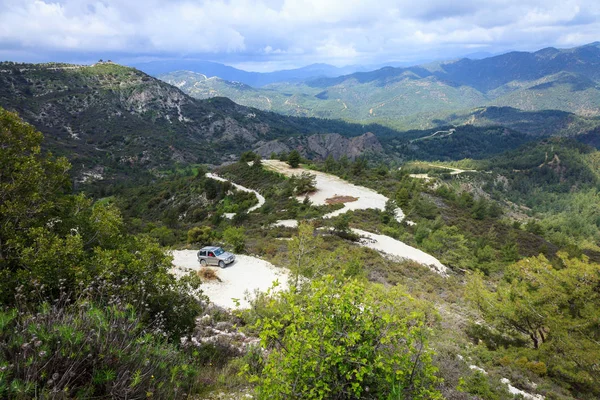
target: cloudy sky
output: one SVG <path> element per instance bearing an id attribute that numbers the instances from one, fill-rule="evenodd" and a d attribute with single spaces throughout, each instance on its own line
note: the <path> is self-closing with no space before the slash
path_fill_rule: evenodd
<path id="1" fill-rule="evenodd" d="M 300 66 L 320 62 L 341 66 L 350 64 L 373 65 L 391 61 L 410 62 L 450 58 L 477 52 L 497 53 L 509 50 L 534 50 L 548 46 L 571 47 L 600 40 L 600 1 L 596 0 L 353 0 L 111 0 L 94 1 L 80 0 L 0 0 L 0 60 L 90 62 L 99 58 L 112 59 L 123 63 L 157 59 L 191 58 L 221 62 L 251 70 L 270 70 Z"/>

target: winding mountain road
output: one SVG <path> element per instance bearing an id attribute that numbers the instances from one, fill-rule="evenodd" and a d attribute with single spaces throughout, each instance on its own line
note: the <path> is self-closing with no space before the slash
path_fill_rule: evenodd
<path id="1" fill-rule="evenodd" d="M 336 176 L 318 171 L 307 171 L 316 176 L 316 191 L 308 196 L 315 206 L 327 204 L 325 200 L 338 196 L 350 196 L 358 199 L 355 201 L 344 203 L 344 208 L 325 215 L 324 218 L 329 218 L 340 215 L 350 210 L 365 209 L 375 209 L 384 210 L 388 198 L 370 189 L 350 183 Z M 411 260 L 428 267 L 433 271 L 443 276 L 447 276 L 447 267 L 434 257 L 420 250 L 391 237 L 360 230 L 353 228 L 353 232 L 364 238 L 358 244 L 378 251 L 388 258 Z M 289 176 L 306 171 L 300 168 L 292 169 L 286 163 L 276 160 L 262 160 L 264 166 L 282 174 Z M 297 226 L 297 221 L 291 220 L 286 220 L 275 223 L 281 226 L 293 227 Z M 395 211 L 398 222 L 403 222 L 406 214 L 398 207 Z"/>
<path id="2" fill-rule="evenodd" d="M 350 202 L 343 203 L 343 208 L 324 215 L 323 218 L 329 218 L 338 216 L 350 210 L 369 209 L 375 209 L 384 210 L 388 198 L 371 189 L 352 184 L 336 176 L 319 171 L 305 170 L 301 168 L 291 168 L 287 163 L 277 160 L 263 160 L 262 162 L 265 167 L 289 177 L 293 175 L 298 175 L 303 172 L 308 172 L 316 177 L 316 191 L 307 195 L 314 205 L 326 205 L 328 199 L 332 199 L 341 196 L 350 196 L 358 199 Z M 400 208 L 395 208 L 395 214 L 396 220 L 401 223 L 406 216 Z M 299 201 L 303 200 L 305 196 L 298 196 Z"/>
<path id="3" fill-rule="evenodd" d="M 446 131 L 437 131 L 430 135 L 423 137 L 415 139 L 409 141 L 409 143 L 412 143 L 418 141 L 429 139 L 435 137 L 439 138 L 451 136 L 456 130 L 453 128 Z"/>
<path id="4" fill-rule="evenodd" d="M 213 303 L 229 309 L 250 307 L 245 298 L 245 294 L 257 291 L 264 291 L 271 287 L 276 280 L 280 283 L 279 290 L 286 288 L 290 271 L 284 268 L 277 268 L 268 262 L 257 257 L 237 255 L 235 263 L 224 269 L 205 267 L 212 269 L 220 279 L 203 283 L 201 288 Z M 371 208 L 384 209 L 387 198 L 373 190 L 349 183 L 335 176 L 320 172 L 314 172 L 317 176 L 317 191 L 310 196 L 314 204 L 325 204 L 327 199 L 337 196 L 351 196 L 358 200 L 343 204 L 346 207 L 328 214 L 324 218 L 329 218 L 351 210 Z M 360 236 L 359 245 L 376 250 L 384 256 L 393 260 L 403 259 L 411 260 L 426 266 L 442 276 L 447 277 L 447 267 L 434 257 L 422 251 L 391 237 L 353 228 L 352 231 Z M 174 259 L 171 271 L 177 277 L 201 269 L 196 256 L 197 250 L 175 250 L 171 252 Z M 303 170 L 288 168 L 286 164 L 272 160 L 264 160 L 263 165 L 289 176 Z M 248 211 L 253 211 L 264 205 L 265 199 L 256 191 L 231 182 L 238 190 L 254 193 L 259 202 Z M 289 227 L 297 227 L 298 220 L 284 220 L 274 224 Z M 206 177 L 224 182 L 228 180 L 208 172 Z M 404 219 L 404 213 L 398 207 L 397 218 L 400 222 Z"/>
<path id="5" fill-rule="evenodd" d="M 265 202 L 265 198 L 259 193 L 255 190 L 247 188 L 230 181 L 212 173 L 206 173 L 205 177 L 219 181 L 224 182 L 229 182 L 238 190 L 247 192 L 255 194 L 255 195 L 259 203 L 253 206 L 248 209 L 248 213 L 256 210 L 263 206 Z"/>

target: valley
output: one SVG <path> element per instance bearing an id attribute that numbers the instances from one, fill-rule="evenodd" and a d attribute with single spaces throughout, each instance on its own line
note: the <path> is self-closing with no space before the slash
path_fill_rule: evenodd
<path id="1" fill-rule="evenodd" d="M 357 72 L 319 66 L 279 73 L 246 73 L 205 62 L 200 64 L 248 80 L 256 85 L 219 79 L 207 73 L 172 72 L 160 80 L 139 70 L 109 62 L 90 65 L 0 63 L 0 391 L 0 398 L 29 398 L 64 393 L 64 398 L 184 398 L 386 398 L 478 400 L 529 399 L 594 399 L 598 397 L 600 281 L 600 161 L 597 98 L 600 49 L 597 43 L 570 49 L 510 53 L 478 60 L 463 59 L 412 67 Z M 227 268 L 202 267 L 196 255 L 203 246 L 219 246 L 237 257 Z M 146 63 L 157 71 L 172 63 Z"/>
<path id="2" fill-rule="evenodd" d="M 580 47 L 562 50 L 550 48 L 531 53 L 515 52 L 479 60 L 460 59 L 402 68 L 385 67 L 376 71 L 361 72 L 335 77 L 309 78 L 299 82 L 278 82 L 259 87 L 242 84 L 183 70 L 157 76 L 164 81 L 177 86 L 193 97 L 203 99 L 219 96 L 227 97 L 240 104 L 287 115 L 338 119 L 362 123 L 378 123 L 397 129 L 429 129 L 440 125 L 439 121 L 466 114 L 479 107 L 503 108 L 508 107 L 527 112 L 553 110 L 573 113 L 597 127 L 599 114 L 599 77 L 597 73 L 598 43 L 593 43 Z M 460 123 L 469 123 L 469 119 L 459 119 Z M 513 68 L 504 68 L 508 63 L 514 63 Z M 484 75 L 473 71 L 485 71 Z"/>

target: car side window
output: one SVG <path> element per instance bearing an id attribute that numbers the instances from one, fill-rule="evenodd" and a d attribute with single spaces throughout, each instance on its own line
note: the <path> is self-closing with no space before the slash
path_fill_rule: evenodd
<path id="1" fill-rule="evenodd" d="M 210 257 L 214 257 L 214 254 L 211 252 L 209 252 L 208 255 Z"/>
<path id="2" fill-rule="evenodd" d="M 200 256 L 206 256 L 206 251 L 200 251 Z"/>

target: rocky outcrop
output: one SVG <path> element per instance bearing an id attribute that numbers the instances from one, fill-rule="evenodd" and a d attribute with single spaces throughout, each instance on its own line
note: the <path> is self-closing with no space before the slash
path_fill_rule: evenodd
<path id="1" fill-rule="evenodd" d="M 383 152 L 383 149 L 375 134 L 368 132 L 360 136 L 349 138 L 340 135 L 336 133 L 330 134 L 326 134 L 312 135 L 307 138 L 306 151 L 315 155 L 319 158 L 324 159 L 331 155 L 333 158 L 338 159 L 344 155 L 351 159 L 354 159 L 368 153 L 376 153 Z"/>
<path id="2" fill-rule="evenodd" d="M 279 140 L 274 140 L 267 142 L 258 142 L 257 145 L 259 146 L 254 149 L 254 152 L 261 156 L 263 158 L 269 158 L 271 154 L 275 154 L 286 153 L 291 150 L 289 146 Z"/>
<path id="3" fill-rule="evenodd" d="M 383 152 L 383 148 L 376 136 L 372 132 L 368 132 L 360 136 L 349 138 L 336 133 L 326 134 L 317 134 L 302 138 L 296 137 L 290 138 L 283 140 L 275 140 L 267 142 L 259 142 L 254 151 L 262 157 L 267 158 L 274 153 L 276 154 L 288 152 L 292 149 L 297 149 L 305 156 L 315 159 L 324 159 L 331 155 L 335 160 L 345 155 L 352 160 L 363 155 Z"/>
<path id="4" fill-rule="evenodd" d="M 343 122 L 328 121 L 325 128 L 319 120 L 287 117 L 242 106 L 224 97 L 216 97 L 202 101 L 190 97 L 177 88 L 132 68 L 107 63 L 90 66 L 74 66 L 66 64 L 17 64 L 0 62 L 0 107 L 19 113 L 24 120 L 32 124 L 45 135 L 44 146 L 54 152 L 68 155 L 72 162 L 74 174 L 78 175 L 96 166 L 105 168 L 106 179 L 117 173 L 125 175 L 126 166 L 156 171 L 164 170 L 176 164 L 205 163 L 220 164 L 237 158 L 240 153 L 253 148 L 264 157 L 296 148 L 309 157 L 324 158 L 331 154 L 337 158 L 346 153 L 351 159 L 367 151 L 380 151 L 381 147 L 374 135 L 370 134 L 350 139 L 343 136 L 349 130 L 355 133 L 355 128 Z M 322 135 L 325 129 L 343 134 Z"/>

